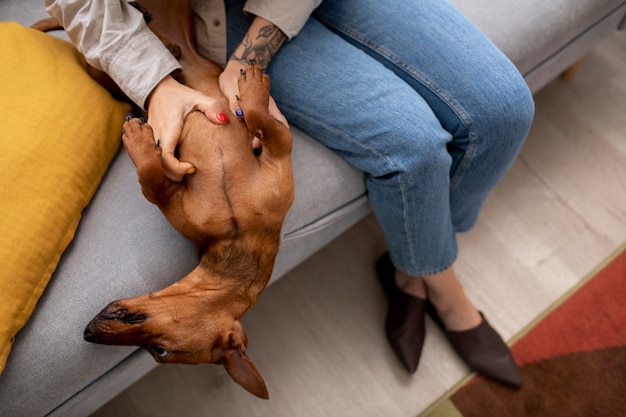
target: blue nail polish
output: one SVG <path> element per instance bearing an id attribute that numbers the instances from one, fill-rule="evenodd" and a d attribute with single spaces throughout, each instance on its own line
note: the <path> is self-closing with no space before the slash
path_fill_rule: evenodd
<path id="1" fill-rule="evenodd" d="M 236 114 L 237 117 L 243 117 L 243 111 L 241 109 L 237 109 L 235 114 Z"/>

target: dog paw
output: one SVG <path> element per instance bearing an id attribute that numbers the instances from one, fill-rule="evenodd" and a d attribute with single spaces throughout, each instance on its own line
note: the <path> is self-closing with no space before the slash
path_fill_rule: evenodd
<path id="1" fill-rule="evenodd" d="M 143 118 L 133 118 L 131 114 L 126 116 L 126 120 L 123 126 L 122 133 L 122 139 L 126 147 L 127 146 L 133 144 L 146 143 L 154 145 L 155 143 L 153 131 L 150 125 L 146 123 Z"/>
<path id="2" fill-rule="evenodd" d="M 155 142 L 154 134 L 151 126 L 145 122 L 143 118 L 134 118 L 129 114 L 126 118 L 122 131 L 122 141 L 129 154 L 134 161 L 148 157 L 160 156 L 161 150 L 157 141 Z"/>
<path id="3" fill-rule="evenodd" d="M 250 65 L 246 70 L 242 70 L 238 80 L 239 94 L 239 104 L 243 111 L 244 115 L 250 111 L 267 109 L 269 101 L 270 85 L 271 85 L 270 78 L 260 66 L 256 65 L 254 61 L 250 61 Z"/>

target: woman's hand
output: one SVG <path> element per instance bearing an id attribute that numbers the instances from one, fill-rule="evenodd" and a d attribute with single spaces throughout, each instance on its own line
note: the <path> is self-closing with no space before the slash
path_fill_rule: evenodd
<path id="1" fill-rule="evenodd" d="M 244 117 L 238 103 L 239 92 L 238 85 L 238 78 L 242 70 L 245 71 L 252 61 L 264 69 L 266 69 L 274 55 L 287 39 L 286 35 L 277 27 L 270 22 L 258 16 L 254 19 L 246 35 L 229 60 L 219 79 L 220 88 L 229 101 L 230 110 L 239 117 Z M 272 116 L 286 125 L 288 125 L 286 118 L 279 110 L 274 100 L 270 96 L 269 105 L 269 111 Z"/>
<path id="2" fill-rule="evenodd" d="M 219 81 L 220 88 L 229 101 L 230 110 L 240 118 L 244 116 L 244 115 L 240 108 L 237 97 L 239 97 L 238 80 L 241 70 L 245 71 L 249 65 L 244 65 L 239 62 L 231 59 L 220 76 Z M 269 111 L 272 116 L 281 122 L 288 126 L 287 120 L 278 108 L 273 98 L 270 95 L 269 102 Z"/>
<path id="3" fill-rule="evenodd" d="M 182 181 L 185 175 L 195 173 L 195 168 L 191 163 L 178 160 L 175 156 L 175 151 L 179 141 L 185 117 L 192 111 L 197 110 L 203 112 L 210 121 L 216 124 L 228 123 L 228 118 L 221 105 L 216 99 L 212 98 L 179 83 L 173 77 L 169 76 L 160 82 L 150 95 L 147 105 L 148 109 L 148 120 L 153 130 L 155 137 L 162 149 L 162 164 L 166 177 L 173 181 Z"/>

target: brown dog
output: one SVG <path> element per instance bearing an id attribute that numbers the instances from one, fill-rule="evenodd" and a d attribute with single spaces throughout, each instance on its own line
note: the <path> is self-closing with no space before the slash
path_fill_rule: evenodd
<path id="1" fill-rule="evenodd" d="M 293 180 L 291 162 L 292 135 L 286 126 L 271 116 L 268 110 L 270 80 L 258 66 L 252 66 L 239 77 L 240 104 L 245 116 L 245 123 L 230 115 L 231 122 L 223 125 L 212 124 L 201 112 L 192 112 L 185 119 L 178 150 L 180 160 L 191 162 L 198 170 L 178 184 L 165 178 L 161 162 L 161 148 L 157 145 L 150 126 L 135 118 L 124 123 L 123 142 L 135 166 L 144 196 L 158 207 L 177 230 L 195 243 L 200 257 L 199 265 L 189 274 L 169 287 L 146 295 L 112 302 L 89 323 L 83 335 L 87 341 L 112 345 L 130 345 L 144 347 L 159 363 L 221 363 L 234 380 L 250 392 L 262 398 L 269 398 L 265 384 L 256 367 L 246 354 L 247 337 L 239 320 L 253 306 L 269 280 L 279 245 L 281 226 L 293 199 Z M 220 67 L 196 54 L 190 6 L 187 1 L 143 0 L 142 5 L 150 14 L 149 26 L 178 58 L 182 68 L 179 81 L 212 97 L 222 97 L 224 109 L 229 107 L 218 86 Z"/>

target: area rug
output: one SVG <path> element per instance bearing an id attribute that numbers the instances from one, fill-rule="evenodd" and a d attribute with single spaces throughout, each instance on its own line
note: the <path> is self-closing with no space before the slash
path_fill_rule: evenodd
<path id="1" fill-rule="evenodd" d="M 626 249 L 625 245 L 550 309 L 539 317 L 511 347 L 522 374 L 523 382 L 521 389 L 512 389 L 475 376 L 465 383 L 450 396 L 440 401 L 421 415 L 431 417 L 502 417 L 553 416 L 610 417 L 626 415 Z"/>

